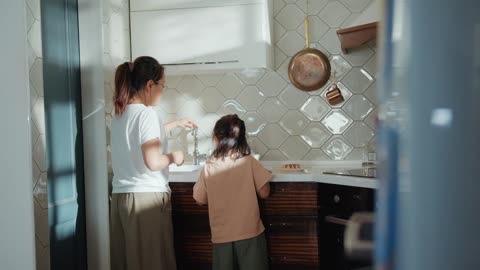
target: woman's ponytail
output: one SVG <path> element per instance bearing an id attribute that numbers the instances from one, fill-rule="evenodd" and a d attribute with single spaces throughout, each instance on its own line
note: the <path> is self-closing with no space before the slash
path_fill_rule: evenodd
<path id="1" fill-rule="evenodd" d="M 113 103 L 115 108 L 115 116 L 120 117 L 125 110 L 129 100 L 131 96 L 132 84 L 132 69 L 133 64 L 126 62 L 120 65 L 119 65 L 116 71 L 115 76 L 115 90 L 113 99 Z"/>
<path id="2" fill-rule="evenodd" d="M 164 77 L 164 67 L 158 63 L 158 61 L 151 57 L 143 56 L 138 58 L 132 63 L 126 62 L 118 66 L 115 75 L 115 90 L 113 99 L 113 103 L 115 108 L 115 114 L 118 118 L 123 114 L 129 102 L 147 83 L 150 79 L 156 83 Z"/>

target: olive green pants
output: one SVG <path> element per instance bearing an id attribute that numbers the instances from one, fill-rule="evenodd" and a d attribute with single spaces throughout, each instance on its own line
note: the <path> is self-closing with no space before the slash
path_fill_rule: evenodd
<path id="1" fill-rule="evenodd" d="M 217 244 L 213 244 L 213 270 L 268 270 L 268 259 L 267 246 L 264 233 L 263 233 L 258 236 L 253 238 L 231 242 Z"/>
<path id="2" fill-rule="evenodd" d="M 112 195 L 111 210 L 111 270 L 176 270 L 176 265 L 173 238 L 173 230 L 170 197 L 169 193 L 155 193 L 121 193 Z"/>

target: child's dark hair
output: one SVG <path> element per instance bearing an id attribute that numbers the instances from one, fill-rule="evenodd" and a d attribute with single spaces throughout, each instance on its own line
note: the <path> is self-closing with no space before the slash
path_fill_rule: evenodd
<path id="1" fill-rule="evenodd" d="M 240 158 L 251 154 L 251 150 L 247 142 L 246 135 L 246 129 L 244 121 L 239 118 L 237 114 L 233 114 L 224 116 L 216 122 L 213 132 L 213 136 L 217 141 L 217 146 L 211 155 L 215 158 L 223 158 L 233 154 L 236 158 Z"/>
<path id="2" fill-rule="evenodd" d="M 152 80 L 155 84 L 162 79 L 164 75 L 164 67 L 158 63 L 157 59 L 147 56 L 143 56 L 138 58 L 132 63 L 126 62 L 118 66 L 115 75 L 115 90 L 113 100 L 116 116 L 121 116 L 123 113 L 130 99 L 146 85 L 149 80 Z"/>

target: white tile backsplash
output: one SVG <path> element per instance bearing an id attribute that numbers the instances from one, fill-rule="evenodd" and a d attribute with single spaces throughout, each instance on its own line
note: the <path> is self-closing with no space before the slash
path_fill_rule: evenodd
<path id="1" fill-rule="evenodd" d="M 220 73 L 179 76 L 169 76 L 167 68 L 166 90 L 158 106 L 159 115 L 170 120 L 179 117 L 191 117 L 198 121 L 202 137 L 199 143 L 202 151 L 208 151 L 211 146 L 211 134 L 215 121 L 224 114 L 236 113 L 246 122 L 250 145 L 253 151 L 261 155 L 263 160 L 285 160 L 292 159 L 315 160 L 338 160 L 356 158 L 363 144 L 374 136 L 374 119 L 376 103 L 375 78 L 378 72 L 376 64 L 376 48 L 371 44 L 346 55 L 342 53 L 336 31 L 354 20 L 370 4 L 372 0 L 273 0 L 274 16 L 273 24 L 275 70 L 251 69 L 230 73 Z M 288 65 L 293 55 L 305 47 L 304 18 L 309 13 L 311 47 L 319 49 L 329 57 L 345 102 L 332 107 L 327 102 L 325 95 L 332 81 L 323 88 L 309 93 L 301 92 L 289 83 Z M 104 25 L 104 41 L 106 82 L 113 86 L 113 73 L 117 65 L 129 60 L 128 9 L 127 0 L 105 0 Z M 170 135 L 169 144 L 171 150 L 182 150 L 192 152 L 191 139 L 183 131 L 175 130 Z M 111 118 L 110 112 L 107 108 L 107 118 Z"/>
<path id="2" fill-rule="evenodd" d="M 320 11 L 319 16 L 330 27 L 340 27 L 343 22 L 347 19 L 351 12 L 339 1 L 331 1 Z"/>
<path id="3" fill-rule="evenodd" d="M 29 75 L 28 84 L 30 88 L 31 122 L 32 164 L 32 195 L 34 198 L 34 215 L 36 243 L 35 247 L 36 251 L 36 270 L 45 270 L 50 269 L 50 256 L 49 239 L 47 181 L 45 126 L 45 119 L 43 77 L 42 45 L 40 0 L 25 0 L 26 3 L 25 8 L 27 33 L 26 40 L 26 47 L 28 59 Z"/>

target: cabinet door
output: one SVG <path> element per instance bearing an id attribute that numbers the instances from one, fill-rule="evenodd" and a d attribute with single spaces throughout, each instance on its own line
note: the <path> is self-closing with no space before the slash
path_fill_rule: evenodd
<path id="1" fill-rule="evenodd" d="M 172 191 L 171 203 L 172 201 L 172 210 L 174 215 L 199 215 L 208 216 L 208 206 L 199 206 L 193 198 L 193 189 L 194 183 L 169 183 Z"/>
<path id="2" fill-rule="evenodd" d="M 260 201 L 262 214 L 267 216 L 271 216 L 279 215 L 284 216 L 288 215 L 297 216 L 316 216 L 318 213 L 318 183 L 281 183 L 275 182 L 271 184 L 271 193 L 268 199 Z"/>
<path id="3" fill-rule="evenodd" d="M 211 241 L 211 237 L 208 219 L 208 216 L 202 215 L 173 215 L 175 247 L 178 270 L 194 269 L 196 270 L 207 269 L 211 269 L 212 261 L 212 251 L 213 249 Z"/>
<path id="4" fill-rule="evenodd" d="M 318 226 L 318 218 L 315 216 L 309 217 L 305 216 L 301 217 L 287 216 L 268 216 L 263 218 L 266 230 L 265 232 L 268 246 L 269 258 L 271 269 L 318 269 L 319 259 Z"/>

